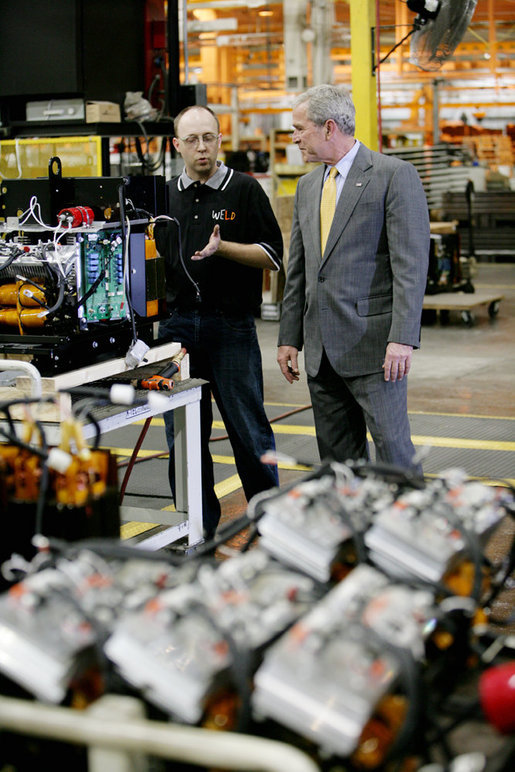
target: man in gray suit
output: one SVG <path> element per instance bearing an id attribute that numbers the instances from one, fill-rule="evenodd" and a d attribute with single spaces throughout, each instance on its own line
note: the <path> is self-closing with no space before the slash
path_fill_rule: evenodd
<path id="1" fill-rule="evenodd" d="M 421 466 L 415 463 L 407 410 L 407 375 L 410 369 L 413 349 L 419 347 L 422 304 L 427 276 L 430 237 L 427 200 L 416 169 L 409 163 L 370 150 L 354 138 L 355 108 L 346 88 L 321 84 L 310 89 L 295 100 L 292 117 L 294 142 L 301 150 L 304 161 L 323 163 L 299 180 L 296 193 L 286 284 L 282 307 L 277 362 L 289 384 L 299 379 L 298 353 L 304 345 L 307 376 L 312 402 L 320 458 L 344 461 L 368 458 L 367 426 L 375 444 L 376 460 L 421 473 Z M 336 206 L 324 248 L 321 244 L 321 191 L 332 167 L 336 167 Z"/>

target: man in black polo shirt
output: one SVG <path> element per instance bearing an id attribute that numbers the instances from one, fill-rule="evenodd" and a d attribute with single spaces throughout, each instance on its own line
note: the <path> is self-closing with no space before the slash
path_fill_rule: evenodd
<path id="1" fill-rule="evenodd" d="M 158 251 L 165 256 L 168 318 L 160 323 L 159 338 L 180 342 L 189 352 L 191 376 L 208 380 L 201 402 L 202 490 L 204 532 L 207 540 L 213 537 L 220 518 L 220 505 L 214 490 L 213 464 L 208 445 L 212 426 L 211 390 L 222 417 L 233 449 L 236 465 L 247 500 L 256 494 L 278 484 L 277 468 L 260 463 L 261 454 L 275 446 L 273 434 L 264 410 L 262 365 L 254 318 L 261 305 L 262 269 L 279 270 L 283 252 L 282 236 L 267 196 L 255 178 L 229 168 L 217 160 L 221 139 L 219 121 L 208 107 L 194 106 L 185 109 L 175 118 L 173 143 L 186 165 L 182 174 L 168 183 L 170 220 L 160 220 L 155 229 Z M 173 491 L 173 410 L 165 415 L 170 455 L 170 477 Z"/>

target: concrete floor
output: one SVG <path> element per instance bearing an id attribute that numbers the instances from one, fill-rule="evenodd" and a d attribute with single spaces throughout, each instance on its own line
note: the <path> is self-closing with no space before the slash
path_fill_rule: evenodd
<path id="1" fill-rule="evenodd" d="M 506 479 L 515 484 L 515 263 L 479 263 L 473 281 L 476 292 L 503 296 L 497 315 L 491 319 L 486 305 L 474 309 L 475 325 L 467 326 L 457 311 L 422 326 L 422 346 L 415 354 L 409 380 L 408 401 L 413 440 L 418 451 L 424 453 L 424 472 L 434 476 L 449 468 L 461 468 L 471 477 L 487 480 L 494 478 Z M 285 381 L 276 363 L 278 322 L 257 320 L 258 333 L 262 352 L 266 409 L 273 426 L 278 450 L 300 460 L 316 464 L 319 460 L 314 432 L 310 398 L 304 372 L 300 381 L 292 385 Z M 222 524 L 244 513 L 247 505 L 234 464 L 231 446 L 225 436 L 223 424 L 218 419 L 213 429 L 211 452 L 214 458 L 216 487 L 222 506 Z M 167 475 L 167 462 L 164 457 L 136 465 L 131 474 L 124 501 L 128 505 L 163 509 L 171 506 Z M 135 424 L 104 436 L 102 444 L 112 447 L 125 456 L 136 443 L 141 427 Z M 151 456 L 165 450 L 163 419 L 155 418 L 142 446 L 142 454 Z M 306 473 L 286 464 L 279 469 L 280 485 L 286 485 Z M 496 553 L 504 548 L 509 534 L 504 534 L 495 548 Z"/>
<path id="2" fill-rule="evenodd" d="M 500 478 L 515 482 L 515 263 L 479 263 L 473 281 L 476 292 L 503 296 L 497 316 L 490 318 L 487 305 L 474 309 L 475 325 L 467 326 L 457 311 L 422 326 L 422 347 L 415 353 L 409 380 L 409 411 L 413 439 L 417 450 L 424 453 L 424 472 L 431 477 L 451 468 L 461 468 L 471 477 L 486 480 Z M 316 464 L 319 460 L 313 426 L 313 420 L 305 374 L 293 385 L 287 384 L 276 363 L 278 322 L 258 320 L 257 327 L 262 352 L 266 409 L 273 426 L 278 450 L 300 460 Z M 231 448 L 220 420 L 213 427 L 211 452 L 215 463 L 216 490 L 222 505 L 222 525 L 244 513 L 247 505 L 235 467 Z M 163 509 L 171 506 L 167 475 L 167 461 L 164 457 L 136 465 L 131 474 L 124 501 L 128 505 Z M 135 445 L 141 428 L 136 424 L 105 436 L 102 441 L 125 456 Z M 152 455 L 165 450 L 163 419 L 155 418 L 142 446 L 142 453 Z M 491 555 L 494 559 L 504 552 L 514 529 L 510 523 L 492 542 Z M 281 487 L 303 477 L 306 472 L 287 464 L 280 467 L 279 474 Z M 502 599 L 501 613 L 508 614 L 513 606 L 515 596 L 511 593 Z M 238 548 L 239 542 L 237 537 L 230 545 Z"/>
<path id="3" fill-rule="evenodd" d="M 484 292 L 503 296 L 497 316 L 490 318 L 487 305 L 474 309 L 475 325 L 467 327 L 458 312 L 450 312 L 446 318 L 423 324 L 421 349 L 415 352 L 409 377 L 408 404 L 413 437 L 417 450 L 425 453 L 424 472 L 435 475 L 450 467 L 463 468 L 468 475 L 480 478 L 503 477 L 515 481 L 515 263 L 479 263 L 473 281 L 477 294 Z M 314 435 L 309 393 L 304 372 L 300 381 L 292 385 L 288 384 L 280 372 L 275 358 L 279 322 L 256 320 L 262 353 L 266 411 L 273 424 L 278 449 L 295 457 L 317 463 L 319 459 Z M 234 465 L 231 448 L 221 423 L 215 423 L 212 446 L 218 495 L 228 518 L 244 511 L 246 506 Z M 127 491 L 126 503 L 134 506 L 142 496 L 148 506 L 160 508 L 170 503 L 165 460 L 154 460 L 135 466 Z M 141 428 L 136 424 L 126 429 L 110 433 L 103 438 L 103 444 L 120 449 L 133 448 Z M 154 419 L 143 446 L 148 455 L 165 449 L 162 419 Z M 290 482 L 296 470 L 280 469 L 281 484 Z"/>
<path id="4" fill-rule="evenodd" d="M 409 378 L 409 410 L 466 415 L 498 416 L 515 418 L 515 263 L 478 263 L 473 283 L 477 293 L 503 294 L 504 298 L 500 303 L 498 315 L 491 320 L 486 305 L 474 310 L 475 324 L 469 328 L 462 320 L 459 312 L 450 312 L 448 324 L 442 324 L 439 318 L 434 324 L 424 323 L 422 330 L 422 346 L 415 354 Z M 310 401 L 305 381 L 289 386 L 280 373 L 275 360 L 278 323 L 259 321 L 258 328 L 263 357 L 265 401 L 290 402 L 294 404 L 303 404 Z M 470 295 L 470 302 L 474 303 L 474 295 Z"/>
<path id="5" fill-rule="evenodd" d="M 467 296 L 471 304 L 485 293 L 492 296 L 503 295 L 497 316 L 491 318 L 486 304 L 473 309 L 474 326 L 465 325 L 459 312 L 453 310 L 446 315 L 438 315 L 435 321 L 423 323 L 421 348 L 414 353 L 412 369 L 409 376 L 408 403 L 412 432 L 417 449 L 427 453 L 424 471 L 435 474 L 450 466 L 461 466 L 471 476 L 485 477 L 492 476 L 515 478 L 515 375 L 515 263 L 478 263 L 473 282 L 476 293 Z M 278 322 L 258 321 L 258 330 L 262 350 L 266 403 L 270 406 L 277 402 L 277 411 L 288 409 L 285 405 L 298 406 L 311 403 L 304 373 L 296 384 L 288 385 L 275 363 Z M 425 321 L 430 312 L 423 312 Z"/>

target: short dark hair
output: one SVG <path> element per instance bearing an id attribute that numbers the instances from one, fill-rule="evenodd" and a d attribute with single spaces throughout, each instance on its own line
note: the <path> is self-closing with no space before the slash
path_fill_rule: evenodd
<path id="1" fill-rule="evenodd" d="M 204 105 L 190 105 L 181 110 L 175 118 L 174 121 L 174 136 L 178 138 L 178 129 L 180 121 L 185 114 L 194 109 L 201 109 L 207 111 L 215 119 L 217 126 L 218 134 L 220 131 L 220 125 L 219 120 L 217 116 L 212 109 Z"/>

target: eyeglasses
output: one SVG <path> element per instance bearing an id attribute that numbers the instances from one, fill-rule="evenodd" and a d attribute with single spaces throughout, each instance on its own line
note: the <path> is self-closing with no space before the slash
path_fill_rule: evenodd
<path id="1" fill-rule="evenodd" d="M 212 145 L 219 139 L 220 135 L 221 134 L 207 133 L 200 136 L 198 135 L 190 135 L 184 138 L 178 138 L 183 142 L 190 147 L 194 148 L 198 147 L 201 141 L 207 146 Z"/>

